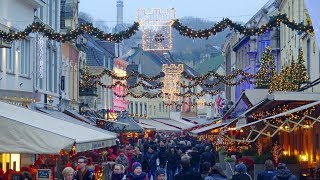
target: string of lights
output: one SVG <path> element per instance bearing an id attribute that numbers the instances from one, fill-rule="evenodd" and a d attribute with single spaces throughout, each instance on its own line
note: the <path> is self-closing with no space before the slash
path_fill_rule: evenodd
<path id="1" fill-rule="evenodd" d="M 119 42 L 130 37 L 135 34 L 139 27 L 139 23 L 136 22 L 130 27 L 126 30 L 113 34 L 102 31 L 95 27 L 90 23 L 82 24 L 77 28 L 65 34 L 58 33 L 49 28 L 44 24 L 39 22 L 34 22 L 30 25 L 23 31 L 8 33 L 4 31 L 0 30 L 0 38 L 7 42 L 11 42 L 15 40 L 20 40 L 24 39 L 31 33 L 39 33 L 43 34 L 43 36 L 55 41 L 62 42 L 70 41 L 75 39 L 80 35 L 87 33 L 101 40 Z"/>
<path id="2" fill-rule="evenodd" d="M 172 105 L 179 106 L 183 106 L 184 104 L 189 105 L 192 107 L 194 107 L 198 106 L 198 103 L 196 103 L 181 101 L 183 102 L 178 102 L 164 103 L 164 105 L 169 106 L 174 106 Z M 205 101 L 204 105 L 207 106 L 211 107 L 215 104 L 214 102 L 206 103 Z"/>
<path id="3" fill-rule="evenodd" d="M 128 85 L 120 81 L 116 81 L 114 84 L 110 85 L 106 85 L 104 84 L 100 81 L 96 80 L 95 83 L 96 84 L 104 88 L 111 89 L 112 89 L 117 86 L 121 86 L 127 89 L 133 89 L 139 86 L 141 86 L 147 89 L 157 89 L 162 87 L 163 85 L 163 83 L 161 82 L 155 85 L 150 85 L 146 84 L 142 81 L 140 81 L 132 85 Z"/>
<path id="4" fill-rule="evenodd" d="M 248 73 L 241 69 L 238 69 L 227 75 L 221 75 L 214 71 L 210 71 L 205 74 L 202 76 L 192 76 L 187 73 L 187 72 L 183 71 L 182 74 L 183 77 L 191 81 L 194 81 L 201 82 L 211 77 L 213 77 L 226 84 L 231 83 L 230 81 L 236 78 L 240 78 L 241 79 L 245 78 L 247 79 L 251 79 L 255 78 L 255 75 Z M 113 71 L 106 69 L 101 72 L 101 73 L 93 75 L 94 74 L 89 74 L 82 71 L 82 74 L 92 79 L 97 79 L 102 77 L 105 75 L 111 76 L 113 79 L 118 80 L 127 80 L 131 78 L 138 77 L 142 80 L 145 81 L 150 82 L 155 81 L 165 76 L 163 72 L 161 72 L 157 75 L 149 77 L 146 75 L 142 73 L 135 71 L 130 72 L 129 75 L 124 76 L 120 76 L 116 75 Z"/>
<path id="5" fill-rule="evenodd" d="M 195 30 L 181 24 L 181 23 L 178 19 L 173 22 L 172 27 L 179 31 L 180 35 L 186 36 L 192 38 L 203 38 L 207 39 L 211 36 L 223 31 L 224 29 L 228 28 L 246 36 L 251 36 L 260 35 L 265 33 L 271 30 L 275 27 L 279 27 L 281 22 L 289 28 L 296 31 L 303 32 L 312 33 L 314 28 L 310 25 L 305 25 L 302 23 L 297 23 L 294 21 L 290 21 L 287 16 L 286 14 L 278 14 L 278 15 L 270 17 L 270 18 L 269 22 L 263 25 L 259 28 L 258 27 L 250 28 L 244 26 L 240 24 L 234 22 L 227 18 L 226 18 L 221 21 L 217 23 L 212 27 L 207 29 L 201 30 Z"/>
<path id="6" fill-rule="evenodd" d="M 65 34 L 58 33 L 49 28 L 45 24 L 38 22 L 34 22 L 27 27 L 24 31 L 14 32 L 7 33 L 7 32 L 0 30 L 0 38 L 7 42 L 11 42 L 15 40 L 20 40 L 24 39 L 31 33 L 40 33 L 49 39 L 54 40 L 59 42 L 63 42 L 70 41 L 76 39 L 80 35 L 87 33 L 101 40 L 119 42 L 125 39 L 128 39 L 138 31 L 139 27 L 139 23 L 134 21 L 133 25 L 126 30 L 114 34 L 106 33 L 95 27 L 90 23 L 79 25 L 81 26 Z M 269 22 L 263 25 L 259 28 L 248 28 L 240 24 L 234 22 L 227 18 L 217 23 L 212 27 L 207 29 L 201 30 L 194 30 L 188 27 L 181 24 L 181 22 L 177 19 L 172 22 L 172 27 L 179 31 L 180 34 L 191 38 L 204 38 L 208 39 L 210 36 L 215 35 L 220 32 L 227 28 L 238 32 L 247 36 L 252 36 L 259 35 L 271 30 L 275 27 L 279 27 L 280 23 L 282 23 L 291 29 L 301 32 L 313 33 L 313 29 L 312 25 L 306 25 L 289 20 L 286 14 L 280 14 L 270 17 Z"/>
<path id="7" fill-rule="evenodd" d="M 114 95 L 120 98 L 124 98 L 128 96 L 130 96 L 134 98 L 141 98 L 145 97 L 149 99 L 158 98 L 163 98 L 163 95 L 169 95 L 166 93 L 161 93 L 163 92 L 155 93 L 144 92 L 141 94 L 135 94 L 132 92 L 128 92 L 124 94 L 119 94 L 115 92 L 114 91 Z M 202 91 L 198 93 L 190 92 L 181 93 L 177 93 L 173 94 L 176 96 L 185 97 L 190 97 L 194 96 L 197 97 L 201 97 L 207 94 L 214 95 L 216 95 L 220 93 L 220 91 L 216 91 L 202 90 Z"/>

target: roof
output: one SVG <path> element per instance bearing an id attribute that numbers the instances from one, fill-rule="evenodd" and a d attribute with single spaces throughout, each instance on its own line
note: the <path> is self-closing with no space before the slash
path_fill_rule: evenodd
<path id="1" fill-rule="evenodd" d="M 87 61 L 87 65 L 90 66 L 103 66 L 104 64 L 103 59 L 104 61 L 104 56 L 109 57 L 114 57 L 114 52 L 112 53 L 112 50 L 111 45 L 113 45 L 108 43 L 108 42 L 103 41 L 99 41 L 94 38 L 90 35 L 86 33 L 83 35 L 87 40 L 87 45 L 86 43 L 87 48 L 86 49 Z M 109 52 L 110 50 L 111 52 Z"/>
<path id="2" fill-rule="evenodd" d="M 124 131 L 129 132 L 144 132 L 144 130 L 133 118 L 128 116 L 129 115 L 123 114 L 119 114 L 121 115 L 117 118 L 117 122 L 125 123 L 129 125 L 124 128 Z M 122 125 L 118 123 L 113 123 L 113 127 L 115 128 L 119 127 L 121 130 L 121 127 Z"/>
<path id="3" fill-rule="evenodd" d="M 149 125 L 147 126 L 152 126 L 156 128 L 157 131 L 181 131 L 181 130 L 173 126 L 164 124 L 160 122 L 150 119 L 139 119 L 139 123 Z"/>
<path id="4" fill-rule="evenodd" d="M 103 41 L 97 40 L 99 41 L 96 41 L 99 45 L 114 57 L 115 57 L 115 43 L 113 42 Z"/>
<path id="5" fill-rule="evenodd" d="M 226 125 L 228 123 L 226 122 L 220 122 L 222 123 L 212 124 L 208 126 L 204 127 L 191 131 L 192 134 L 199 134 L 210 130 L 214 130 L 214 129 L 222 127 Z"/>
<path id="6" fill-rule="evenodd" d="M 1 143 L 0 152 L 22 153 L 43 154 L 58 154 L 61 149 L 70 149 L 75 144 L 78 153 L 79 152 L 108 147 L 116 144 L 116 134 L 87 124 L 74 119 L 60 112 L 64 117 L 55 118 L 51 115 L 37 111 L 28 109 L 23 107 L 19 107 L 8 103 L 0 102 L 0 117 L 1 123 L 0 127 Z"/>

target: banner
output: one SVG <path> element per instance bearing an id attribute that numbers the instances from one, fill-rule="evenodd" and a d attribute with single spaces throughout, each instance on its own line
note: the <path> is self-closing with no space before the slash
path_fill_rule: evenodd
<path id="1" fill-rule="evenodd" d="M 315 34 L 316 39 L 318 44 L 319 50 L 320 48 L 320 0 L 305 0 L 305 4 L 311 19 Z"/>

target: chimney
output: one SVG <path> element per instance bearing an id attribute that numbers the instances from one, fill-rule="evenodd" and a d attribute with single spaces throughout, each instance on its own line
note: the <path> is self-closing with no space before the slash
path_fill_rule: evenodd
<path id="1" fill-rule="evenodd" d="M 122 0 L 118 0 L 117 3 L 117 24 L 118 26 L 123 24 L 123 6 L 124 8 L 123 2 Z"/>

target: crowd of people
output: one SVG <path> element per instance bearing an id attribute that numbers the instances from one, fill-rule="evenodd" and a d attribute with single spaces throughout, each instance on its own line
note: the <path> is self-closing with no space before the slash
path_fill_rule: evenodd
<path id="1" fill-rule="evenodd" d="M 217 154 L 212 144 L 208 141 L 199 141 L 193 138 L 174 138 L 170 137 L 164 138 L 159 137 L 155 139 L 150 138 L 142 142 L 136 143 L 132 141 L 128 144 L 117 147 L 119 152 L 115 160 L 115 164 L 112 169 L 112 172 L 104 179 L 119 180 L 191 180 L 225 180 L 229 179 L 236 180 L 249 180 L 253 179 L 247 172 L 247 165 L 240 161 L 238 161 L 235 167 L 235 173 L 229 177 L 225 173 L 216 161 Z M 95 180 L 94 172 L 87 167 L 88 159 L 82 155 L 77 158 L 77 171 L 70 167 L 66 167 L 62 172 L 63 176 L 65 180 Z M 269 160 L 265 162 L 266 169 L 258 175 L 257 180 L 279 180 L 277 179 L 295 180 L 296 178 L 284 164 L 280 163 L 275 171 L 273 161 Z M 29 180 L 28 174 L 23 174 L 21 180 Z"/>

